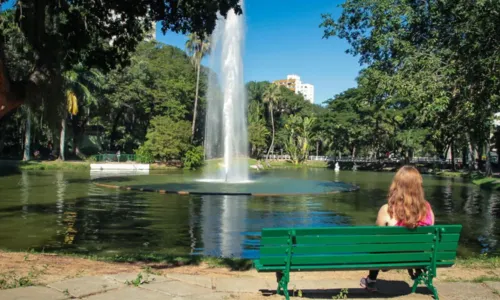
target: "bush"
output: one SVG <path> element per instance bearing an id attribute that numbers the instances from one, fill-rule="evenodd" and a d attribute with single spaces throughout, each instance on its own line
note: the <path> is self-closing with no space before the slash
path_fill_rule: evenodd
<path id="1" fill-rule="evenodd" d="M 138 150 L 142 151 L 143 157 L 148 160 L 152 157 L 154 160 L 166 162 L 166 161 L 180 159 L 184 153 L 190 148 L 191 127 L 190 122 L 183 120 L 174 120 L 167 116 L 157 116 L 152 119 L 146 135 L 146 141 Z"/>
<path id="2" fill-rule="evenodd" d="M 136 157 L 137 162 L 143 163 L 147 163 L 149 164 L 154 162 L 154 157 L 150 150 L 143 146 L 141 146 L 135 151 Z"/>
<path id="3" fill-rule="evenodd" d="M 185 154 L 182 160 L 184 168 L 192 170 L 196 170 L 204 165 L 204 152 L 203 147 L 199 146 L 197 147 L 191 147 Z"/>

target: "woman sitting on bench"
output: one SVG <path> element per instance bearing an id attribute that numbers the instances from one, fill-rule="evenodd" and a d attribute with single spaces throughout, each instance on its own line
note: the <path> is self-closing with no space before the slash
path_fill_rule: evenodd
<path id="1" fill-rule="evenodd" d="M 420 226 L 429 226 L 434 225 L 434 215 L 430 204 L 425 200 L 422 177 L 418 170 L 412 166 L 403 166 L 395 175 L 388 194 L 388 203 L 382 206 L 378 213 L 376 225 L 381 226 L 400 226 L 410 228 L 414 228 Z M 370 270 L 368 277 L 361 279 L 360 285 L 370 291 L 376 291 L 376 279 L 380 270 Z M 411 270 L 410 268 L 409 273 L 413 280 L 421 273 L 421 270 Z"/>

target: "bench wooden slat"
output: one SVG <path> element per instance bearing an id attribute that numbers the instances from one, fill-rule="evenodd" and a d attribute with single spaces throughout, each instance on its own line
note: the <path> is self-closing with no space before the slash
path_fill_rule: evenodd
<path id="1" fill-rule="evenodd" d="M 397 235 L 373 235 L 369 236 L 355 235 L 341 235 L 309 236 L 296 236 L 296 244 L 318 245 L 366 244 L 370 244 L 374 243 L 378 244 L 389 243 L 428 243 L 433 242 L 434 236 L 430 234 L 419 234 L 415 235 L 409 234 L 401 234 Z M 261 247 L 272 245 L 287 245 L 288 241 L 287 235 L 282 237 L 262 237 L 261 243 Z M 443 234 L 441 242 L 458 242 L 459 238 L 459 234 Z"/>
<path id="2" fill-rule="evenodd" d="M 384 269 L 400 269 L 419 268 L 423 268 L 427 267 L 428 263 L 414 262 L 405 262 L 403 263 L 377 263 L 363 264 L 341 265 L 326 265 L 294 266 L 292 265 L 290 269 L 292 271 L 312 271 L 331 270 L 335 271 L 350 270 L 368 270 L 373 269 L 377 270 Z M 255 260 L 254 265 L 259 272 L 276 272 L 283 271 L 287 268 L 283 265 L 277 266 L 265 266 L 260 263 L 260 260 Z M 437 262 L 437 266 L 443 268 L 452 267 L 455 261 L 441 261 Z"/>
<path id="3" fill-rule="evenodd" d="M 294 255 L 292 258 L 292 266 L 303 265 L 309 265 L 320 264 L 324 265 L 333 264 L 340 264 L 369 263 L 380 263 L 403 262 L 425 262 L 429 263 L 431 260 L 432 252 L 416 252 L 412 253 L 355 253 L 357 254 L 350 253 L 334 255 Z M 259 259 L 262 265 L 280 265 L 284 264 L 285 256 L 264 256 Z M 456 253 L 450 252 L 437 252 L 437 260 L 451 260 L 455 259 Z"/>
<path id="4" fill-rule="evenodd" d="M 307 228 L 293 228 L 297 236 L 306 235 L 374 235 L 381 234 L 385 235 L 394 234 L 406 234 L 410 232 L 413 234 L 419 234 L 434 233 L 435 227 L 433 226 L 425 226 L 416 228 L 410 230 L 404 227 L 384 227 L 366 226 L 344 227 L 329 227 Z M 266 228 L 262 230 L 262 237 L 279 237 L 287 234 L 290 228 Z M 461 225 L 439 225 L 439 228 L 443 228 L 445 230 L 444 234 L 453 233 L 459 234 L 461 230 Z"/>
<path id="5" fill-rule="evenodd" d="M 360 244 L 316 246 L 311 246 L 297 245 L 293 247 L 293 254 L 323 254 L 344 253 L 349 252 L 353 253 L 380 252 L 414 252 L 431 251 L 434 243 L 418 243 L 414 244 L 406 243 L 392 243 L 390 244 L 370 244 L 366 245 Z M 261 257 L 267 255 L 271 255 L 284 254 L 288 247 L 289 246 L 281 246 L 271 247 L 267 246 L 260 249 Z M 457 242 L 448 242 L 446 243 L 439 243 L 439 251 L 456 251 L 457 246 Z"/>

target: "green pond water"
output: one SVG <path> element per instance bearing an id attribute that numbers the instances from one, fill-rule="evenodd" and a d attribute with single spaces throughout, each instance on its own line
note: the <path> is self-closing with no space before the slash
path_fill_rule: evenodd
<path id="1" fill-rule="evenodd" d="M 148 253 L 177 255 L 198 254 L 215 256 L 253 258 L 258 255 L 258 232 L 265 227 L 285 227 L 370 225 L 374 223 L 378 209 L 386 200 L 386 195 L 393 173 L 335 171 L 324 169 L 282 169 L 254 175 L 261 181 L 274 186 L 273 190 L 296 191 L 300 180 L 313 180 L 317 182 L 338 181 L 360 186 L 358 191 L 318 195 L 254 196 L 180 195 L 118 190 L 99 187 L 94 184 L 90 172 L 45 171 L 35 172 L 25 171 L 13 174 L 0 174 L 0 248 L 25 251 L 30 249 L 104 255 Z M 497 192 L 485 191 L 458 178 L 440 178 L 424 175 L 426 196 L 434 209 L 437 224 L 463 224 L 459 253 L 464 256 L 487 252 L 495 255 L 499 253 L 497 242 L 500 235 L 500 198 Z M 124 185 L 163 185 L 188 184 L 201 177 L 201 173 L 169 171 L 146 175 L 122 176 L 97 180 Z"/>

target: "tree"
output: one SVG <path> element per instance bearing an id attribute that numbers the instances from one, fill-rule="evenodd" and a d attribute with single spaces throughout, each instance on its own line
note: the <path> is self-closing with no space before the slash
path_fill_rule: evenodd
<path id="1" fill-rule="evenodd" d="M 192 132 L 191 136 L 192 140 L 194 137 L 196 122 L 198 99 L 199 88 L 201 65 L 201 61 L 205 55 L 207 55 L 210 51 L 210 40 L 208 36 L 201 36 L 201 39 L 196 33 L 192 33 L 188 36 L 188 40 L 186 42 L 186 47 L 187 51 L 192 58 L 192 62 L 195 64 L 197 76 L 196 83 L 196 89 L 194 105 L 193 111 Z"/>
<path id="2" fill-rule="evenodd" d="M 267 129 L 265 120 L 262 113 L 263 109 L 262 104 L 256 101 L 252 101 L 249 105 L 248 120 L 248 130 L 249 142 L 251 146 L 251 156 L 258 158 L 262 151 L 265 151 L 267 137 L 269 134 L 269 130 Z"/>
<path id="3" fill-rule="evenodd" d="M 190 131 L 190 122 L 182 120 L 173 120 L 172 118 L 165 116 L 159 116 L 153 118 L 149 129 L 146 136 L 146 142 L 141 147 L 143 152 L 148 152 L 152 154 L 156 160 L 165 161 L 175 159 L 180 159 L 183 154 L 189 149 Z"/>
<path id="4" fill-rule="evenodd" d="M 272 134 L 271 145 L 270 143 L 269 149 L 266 156 L 266 160 L 270 159 L 269 158 L 269 155 L 272 150 L 274 145 L 275 133 L 274 114 L 273 107 L 279 103 L 280 98 L 281 94 L 279 85 L 274 84 L 270 84 L 265 91 L 263 95 L 263 100 L 265 104 L 266 102 L 268 107 L 270 118 L 271 118 Z"/>
<path id="5" fill-rule="evenodd" d="M 400 144 L 407 139 L 401 137 L 409 130 L 424 132 L 427 127 L 431 135 L 419 134 L 419 144 L 430 138 L 438 153 L 450 147 L 456 148 L 458 140 L 470 149 L 469 153 L 477 152 L 474 145 L 483 145 L 490 135 L 492 115 L 500 109 L 499 96 L 500 81 L 496 75 L 500 37 L 499 19 L 500 1 L 469 1 L 465 0 L 447 1 L 349 0 L 342 4 L 343 12 L 336 21 L 331 15 L 323 15 L 324 38 L 337 36 L 348 41 L 350 47 L 347 52 L 359 56 L 361 64 L 366 65 L 365 74 L 368 99 L 379 108 L 384 117 L 401 135 L 393 141 Z"/>
<path id="6" fill-rule="evenodd" d="M 124 68 L 119 68 L 109 73 L 103 88 L 103 102 L 100 106 L 99 113 L 92 121 L 101 124 L 105 127 L 105 131 L 108 149 L 115 151 L 119 149 L 129 153 L 136 149 L 144 142 L 151 119 L 157 116 L 167 116 L 176 120 L 192 120 L 191 113 L 195 91 L 196 73 L 190 62 L 189 58 L 185 52 L 175 47 L 153 42 L 145 42 L 140 44 L 131 57 L 131 65 Z M 200 86 L 203 87 L 204 81 L 200 79 Z"/>
<path id="7" fill-rule="evenodd" d="M 310 143 L 313 137 L 313 133 L 312 130 L 314 126 L 316 119 L 314 118 L 295 116 L 291 116 L 288 120 L 285 127 L 290 135 L 285 143 L 285 148 L 287 152 L 291 157 L 292 163 L 299 164 L 307 160 L 309 154 L 311 143 Z"/>
<path id="8" fill-rule="evenodd" d="M 86 69 L 81 65 L 77 65 L 71 70 L 65 72 L 63 76 L 64 78 L 64 87 L 66 91 L 66 104 L 62 112 L 60 142 L 60 159 L 65 161 L 65 155 L 66 133 L 68 116 L 74 117 L 80 112 L 85 113 L 85 110 L 79 109 L 79 106 L 88 106 L 98 102 L 95 94 L 102 88 L 103 75 L 99 71 L 92 69 Z M 76 132 L 73 132 L 74 136 L 73 145 L 74 154 L 79 156 L 78 143 Z"/>
<path id="9" fill-rule="evenodd" d="M 62 81 L 61 74 L 80 62 L 85 66 L 92 66 L 107 71 L 118 65 L 124 65 L 128 63 L 129 54 L 143 38 L 145 32 L 151 28 L 152 22 L 161 22 L 163 32 L 170 31 L 186 33 L 191 32 L 204 36 L 211 33 L 215 27 L 218 12 L 224 17 L 231 8 L 239 15 L 242 11 L 238 0 L 208 0 L 204 1 L 192 0 L 179 1 L 173 0 L 160 1 L 152 0 L 111 0 L 107 1 L 93 0 L 88 1 L 48 0 L 15 1 L 15 17 L 13 21 L 1 15 L 0 23 L 9 22 L 20 29 L 34 55 L 35 61 L 34 68 L 23 78 L 17 79 L 10 76 L 7 67 L 11 58 L 6 52 L 5 35 L 0 36 L 0 118 L 4 117 L 7 113 L 25 102 L 28 94 L 36 94 L 49 101 L 53 100 L 57 105 L 65 98 L 62 94 L 57 97 L 49 97 L 48 92 L 61 90 Z M 0 4 L 4 4 L 8 0 L 1 0 Z"/>

